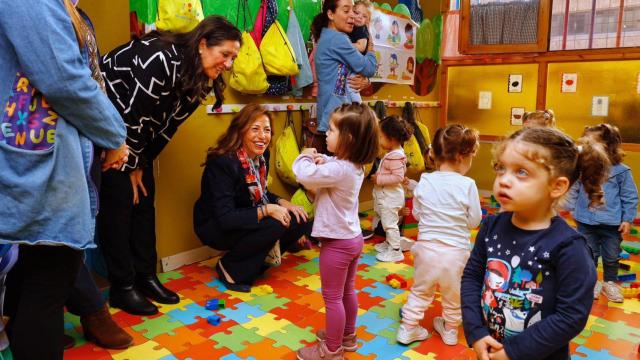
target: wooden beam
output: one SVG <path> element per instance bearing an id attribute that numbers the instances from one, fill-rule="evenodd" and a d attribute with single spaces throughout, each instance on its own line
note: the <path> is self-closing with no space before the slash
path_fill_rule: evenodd
<path id="1" fill-rule="evenodd" d="M 448 66 L 444 62 L 439 66 L 440 78 L 440 115 L 438 125 L 440 127 L 445 127 L 447 123 L 448 115 Z"/>
<path id="2" fill-rule="evenodd" d="M 546 109 L 546 99 L 547 85 L 548 67 L 548 63 L 545 61 L 540 61 L 538 64 L 538 80 L 537 84 L 536 105 L 536 109 L 542 110 Z"/>

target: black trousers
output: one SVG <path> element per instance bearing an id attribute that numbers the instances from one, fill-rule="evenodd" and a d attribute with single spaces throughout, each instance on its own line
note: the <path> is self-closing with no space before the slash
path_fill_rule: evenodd
<path id="1" fill-rule="evenodd" d="M 64 306 L 70 293 L 82 260 L 82 252 L 66 246 L 44 246 L 20 245 L 18 260 L 15 266 L 9 273 L 7 277 L 5 302 L 4 306 L 5 312 L 11 318 L 7 328 L 11 349 L 14 359 L 18 360 L 25 359 L 63 359 Z"/>
<path id="2" fill-rule="evenodd" d="M 298 223 L 294 215 L 292 216 L 289 228 L 284 227 L 280 222 L 270 217 L 262 220 L 260 223 L 260 228 L 249 231 L 240 231 L 228 234 L 235 239 L 234 245 L 220 260 L 225 270 L 236 283 L 252 284 L 261 273 L 265 258 L 278 239 L 280 240 L 281 251 L 284 252 L 303 235 L 309 235 L 313 222 Z"/>
<path id="3" fill-rule="evenodd" d="M 109 170 L 102 174 L 100 193 L 100 209 L 97 219 L 97 229 L 99 237 L 99 244 L 103 253 L 107 267 L 109 280 L 112 286 L 121 287 L 132 285 L 135 280 L 136 274 L 155 274 L 157 259 L 156 244 L 154 195 L 155 187 L 152 165 L 143 169 L 142 181 L 147 191 L 147 197 L 138 189 L 139 201 L 137 205 L 133 205 L 133 192 L 129 173 L 115 170 Z"/>
<path id="4" fill-rule="evenodd" d="M 86 265 L 83 260 L 80 265 L 75 281 L 66 304 L 67 310 L 71 313 L 77 316 L 84 316 L 93 314 L 105 307 L 105 302 Z"/>

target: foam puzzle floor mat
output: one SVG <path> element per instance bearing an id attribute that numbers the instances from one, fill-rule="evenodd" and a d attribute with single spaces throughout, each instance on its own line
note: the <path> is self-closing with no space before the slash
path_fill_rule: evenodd
<path id="1" fill-rule="evenodd" d="M 127 350 L 106 350 L 84 341 L 78 317 L 65 313 L 65 332 L 75 338 L 76 346 L 64 352 L 64 359 L 168 360 L 177 359 L 296 359 L 295 351 L 316 341 L 315 331 L 325 327 L 324 304 L 320 291 L 319 264 L 319 250 L 315 248 L 292 254 L 286 254 L 281 265 L 269 270 L 264 278 L 258 281 L 251 293 L 240 293 L 227 290 L 214 273 L 212 260 L 183 267 L 177 270 L 160 274 L 160 278 L 167 287 L 179 293 L 182 302 L 175 305 L 159 305 L 160 314 L 149 317 L 133 316 L 117 309 L 110 309 L 115 320 L 134 338 L 134 345 Z M 459 345 L 446 346 L 433 329 L 432 318 L 441 314 L 442 307 L 438 296 L 426 313 L 422 325 L 433 333 L 429 339 L 406 346 L 397 343 L 395 338 L 400 319 L 399 310 L 407 297 L 407 289 L 392 288 L 385 279 L 388 274 L 397 274 L 407 280 L 410 287 L 413 271 L 410 252 L 405 253 L 405 262 L 385 263 L 376 261 L 374 244 L 383 241 L 382 237 L 376 236 L 366 242 L 359 264 L 356 284 L 358 289 L 359 311 L 357 322 L 358 351 L 344 355 L 349 359 L 476 359 L 473 351 L 467 348 L 462 331 L 459 332 Z M 571 360 L 590 359 L 637 359 L 640 341 L 640 301 L 633 295 L 622 304 L 609 303 L 602 295 L 594 304 L 589 320 L 585 328 L 571 343 Z M 640 272 L 640 255 L 632 254 L 625 262 L 630 265 L 629 273 Z M 225 309 L 205 310 L 205 302 L 212 299 L 225 300 Z M 483 199 L 484 214 L 496 212 L 496 204 L 487 199 Z M 636 231 L 624 240 L 640 249 L 640 238 Z M 408 223 L 404 229 L 405 236 L 417 236 L 417 225 Z M 206 319 L 214 314 L 220 318 L 219 325 L 212 325 Z M 371 212 L 362 221 L 363 226 L 371 226 Z M 600 265 L 598 271 L 600 279 L 602 270 Z"/>

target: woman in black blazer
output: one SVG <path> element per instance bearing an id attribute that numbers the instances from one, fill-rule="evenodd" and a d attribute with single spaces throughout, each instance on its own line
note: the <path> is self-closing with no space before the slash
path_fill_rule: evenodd
<path id="1" fill-rule="evenodd" d="M 228 129 L 220 138 L 216 147 L 209 149 L 201 184 L 201 195 L 194 205 L 194 226 L 196 234 L 204 244 L 216 249 L 228 251 L 215 266 L 220 279 L 229 290 L 249 292 L 253 282 L 264 270 L 264 259 L 279 239 L 282 252 L 286 250 L 302 236 L 308 234 L 312 226 L 303 208 L 277 196 L 266 189 L 269 159 L 268 146 L 271 140 L 272 119 L 270 114 L 259 104 L 247 104 L 233 119 Z"/>

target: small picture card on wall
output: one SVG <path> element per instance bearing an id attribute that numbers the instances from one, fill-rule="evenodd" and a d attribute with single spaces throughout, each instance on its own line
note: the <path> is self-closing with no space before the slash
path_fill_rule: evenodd
<path id="1" fill-rule="evenodd" d="M 578 77 L 577 73 L 563 73 L 562 75 L 562 79 L 561 92 L 566 93 L 575 93 L 577 89 L 577 81 Z"/>
<path id="2" fill-rule="evenodd" d="M 478 109 L 487 109 L 485 110 L 491 109 L 492 105 L 492 92 L 488 91 L 481 91 L 479 92 L 478 105 Z"/>
<path id="3" fill-rule="evenodd" d="M 519 126 L 523 125 L 523 117 L 525 112 L 525 108 L 519 107 L 512 107 L 511 110 L 511 115 L 510 124 L 513 126 Z"/>
<path id="4" fill-rule="evenodd" d="M 594 96 L 592 102 L 592 116 L 608 116 L 608 103 L 609 97 L 607 96 Z"/>
<path id="5" fill-rule="evenodd" d="M 510 74 L 508 78 L 508 92 L 511 93 L 518 93 L 522 92 L 522 85 L 523 75 L 521 74 Z"/>

